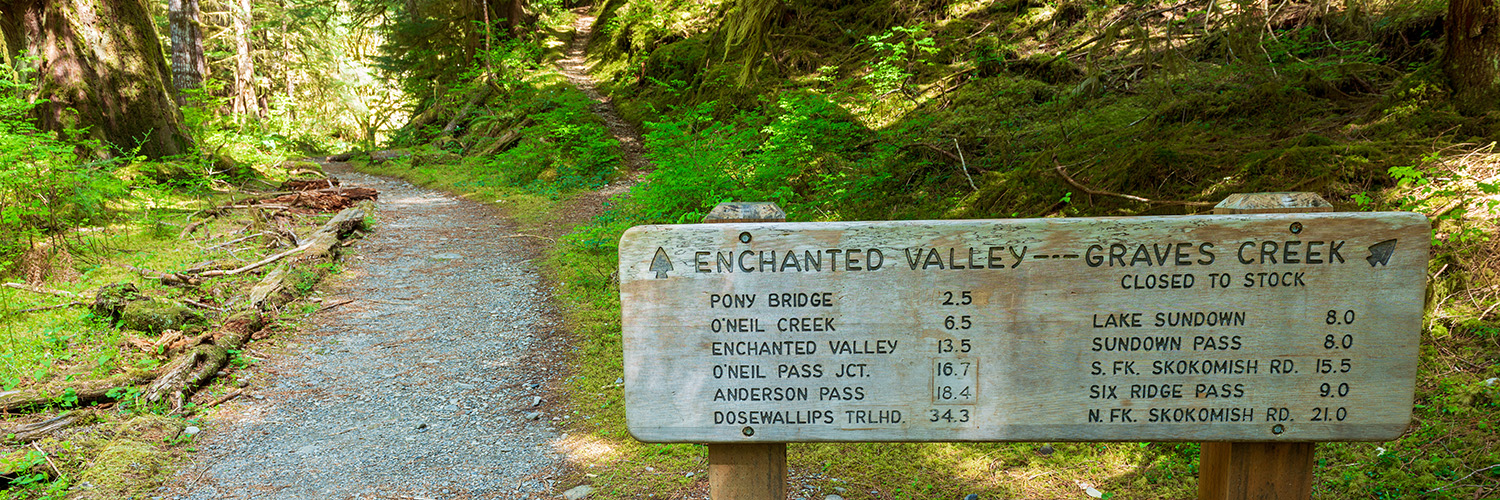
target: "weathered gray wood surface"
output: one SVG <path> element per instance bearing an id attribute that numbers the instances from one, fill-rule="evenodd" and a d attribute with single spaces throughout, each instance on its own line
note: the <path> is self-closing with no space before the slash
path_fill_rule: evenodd
<path id="1" fill-rule="evenodd" d="M 620 252 L 628 428 L 640 440 L 654 442 L 937 441 L 996 440 L 1308 441 L 1392 439 L 1404 431 L 1410 418 L 1428 251 L 1428 222 L 1413 213 L 1317 213 L 1308 214 L 1066 219 L 731 224 L 636 227 L 625 233 Z"/>

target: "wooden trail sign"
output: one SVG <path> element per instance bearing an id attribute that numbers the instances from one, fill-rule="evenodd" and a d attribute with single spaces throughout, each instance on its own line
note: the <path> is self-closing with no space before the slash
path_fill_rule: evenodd
<path id="1" fill-rule="evenodd" d="M 1409 423 L 1421 320 L 1429 233 L 1426 217 L 1411 213 L 1311 213 L 1267 215 L 834 223 L 744 223 L 633 227 L 620 241 L 620 262 L 628 429 L 646 442 L 948 441 L 1308 441 L 1394 439 Z"/>

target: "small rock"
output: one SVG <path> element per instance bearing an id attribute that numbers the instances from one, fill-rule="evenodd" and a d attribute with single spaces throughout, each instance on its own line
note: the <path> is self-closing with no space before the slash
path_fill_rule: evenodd
<path id="1" fill-rule="evenodd" d="M 252 395 L 252 398 L 258 400 L 262 400 L 266 399 L 264 395 L 258 394 L 254 394 L 256 395 Z"/>
<path id="2" fill-rule="evenodd" d="M 1036 450 L 1036 454 L 1043 456 L 1049 456 L 1053 454 L 1055 450 L 1052 446 L 1048 445 L 1043 445 Z"/>
<path id="3" fill-rule="evenodd" d="M 979 496 L 976 494 L 971 493 L 965 496 L 964 500 L 979 500 Z"/>
<path id="4" fill-rule="evenodd" d="M 426 423 L 422 423 L 415 427 L 418 432 L 426 432 L 428 429 L 428 424 Z"/>
<path id="5" fill-rule="evenodd" d="M 541 412 L 529 412 L 524 414 L 524 418 L 528 420 L 538 420 L 541 416 Z"/>
<path id="6" fill-rule="evenodd" d="M 531 406 L 535 407 L 540 405 L 542 403 L 543 399 L 542 397 L 538 396 L 534 396 L 532 402 Z"/>
<path id="7" fill-rule="evenodd" d="M 183 431 L 184 435 L 192 436 L 198 434 L 201 430 L 195 426 L 187 426 Z"/>
<path id="8" fill-rule="evenodd" d="M 844 500 L 842 496 L 835 494 L 832 494 L 825 496 L 823 500 Z"/>
<path id="9" fill-rule="evenodd" d="M 437 254 L 433 254 L 429 257 L 435 260 L 455 260 L 463 258 L 461 255 L 454 253 L 439 253 Z"/>
<path id="10" fill-rule="evenodd" d="M 587 485 L 579 485 L 568 490 L 563 493 L 563 497 L 568 500 L 578 500 L 584 498 L 590 494 L 592 490 L 591 486 Z"/>
<path id="11" fill-rule="evenodd" d="M 654 467 L 647 466 L 646 468 L 645 466 L 645 471 L 649 472 L 653 472 L 655 471 Z"/>
<path id="12" fill-rule="evenodd" d="M 1102 492 L 1093 487 L 1089 487 L 1085 489 L 1085 493 L 1089 496 L 1093 498 L 1102 498 L 1103 495 Z"/>

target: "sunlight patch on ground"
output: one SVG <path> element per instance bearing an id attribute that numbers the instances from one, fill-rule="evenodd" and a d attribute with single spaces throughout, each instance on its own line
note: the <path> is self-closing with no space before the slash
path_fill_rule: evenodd
<path id="1" fill-rule="evenodd" d="M 383 200 L 387 203 L 398 206 L 436 205 L 452 204 L 452 200 L 442 196 L 408 196 L 404 197 Z"/>
<path id="2" fill-rule="evenodd" d="M 615 445 L 594 435 L 565 434 L 552 442 L 553 447 L 564 454 L 571 462 L 578 464 L 593 464 L 611 460 L 617 458 L 620 454 Z"/>

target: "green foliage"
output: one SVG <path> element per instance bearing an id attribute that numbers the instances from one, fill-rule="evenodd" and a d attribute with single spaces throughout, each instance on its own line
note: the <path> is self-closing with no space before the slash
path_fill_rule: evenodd
<path id="1" fill-rule="evenodd" d="M 879 94 L 886 94 L 907 88 L 916 72 L 920 71 L 920 67 L 928 63 L 927 58 L 939 51 L 932 36 L 918 37 L 928 30 L 924 25 L 919 24 L 915 26 L 893 26 L 883 33 L 866 37 L 864 41 L 876 51 L 876 57 L 871 63 L 871 71 L 865 78 Z"/>
<path id="2" fill-rule="evenodd" d="M 589 113 L 589 100 L 578 92 L 564 91 L 547 95 L 547 110 L 530 116 L 534 124 L 523 129 L 521 142 L 515 147 L 486 160 L 486 167 L 498 171 L 509 185 L 524 185 L 536 190 L 567 191 L 595 187 L 604 184 L 614 173 L 620 161 L 617 143 L 602 124 Z"/>
<path id="3" fill-rule="evenodd" d="M 30 85 L 0 78 L 0 261 L 10 261 L 38 240 L 85 223 L 100 220 L 107 216 L 106 202 L 125 193 L 125 184 L 112 174 L 120 163 L 110 160 L 85 163 L 75 154 L 75 146 L 61 140 L 54 134 L 39 130 L 28 115 L 34 105 L 24 97 Z"/>
<path id="4" fill-rule="evenodd" d="M 26 450 L 23 454 L 13 459 L 0 461 L 0 465 L 10 471 L 25 471 L 10 481 L 10 485 L 25 487 L 48 479 L 47 473 L 40 471 L 47 458 L 44 452 L 33 450 Z"/>

